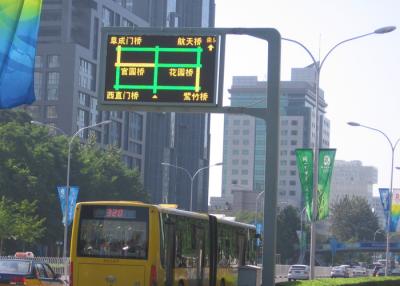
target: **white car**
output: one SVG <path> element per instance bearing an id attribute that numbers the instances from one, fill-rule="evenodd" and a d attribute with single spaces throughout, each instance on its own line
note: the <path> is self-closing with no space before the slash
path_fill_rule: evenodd
<path id="1" fill-rule="evenodd" d="M 350 277 L 350 273 L 349 268 L 347 265 L 343 265 L 341 266 L 336 266 L 332 268 L 330 276 L 332 277 L 330 278 L 346 278 Z"/>
<path id="2" fill-rule="evenodd" d="M 310 266 L 298 264 L 290 266 L 288 273 L 288 281 L 302 280 L 306 280 L 309 279 L 309 267 Z"/>
<path id="3" fill-rule="evenodd" d="M 368 272 L 367 272 L 366 268 L 360 266 L 356 266 L 352 268 L 353 277 L 361 277 L 368 276 Z"/>

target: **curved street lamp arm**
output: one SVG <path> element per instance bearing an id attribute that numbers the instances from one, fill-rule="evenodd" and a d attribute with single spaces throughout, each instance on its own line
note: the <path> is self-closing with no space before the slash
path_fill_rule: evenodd
<path id="1" fill-rule="evenodd" d="M 342 41 L 333 46 L 327 53 L 322 60 L 320 64 L 320 70 L 322 66 L 326 59 L 332 52 L 335 49 L 339 46 L 347 42 L 361 38 L 374 34 L 375 34 L 375 32 L 372 32 L 365 34 L 350 38 Z"/>
<path id="2" fill-rule="evenodd" d="M 360 124 L 359 126 L 362 127 L 378 132 L 384 136 L 387 140 L 389 143 L 391 147 L 392 151 L 394 151 L 395 147 L 388 136 L 382 131 L 378 129 L 371 127 Z M 396 146 L 397 144 L 400 139 L 400 138 L 399 138 L 396 143 Z"/>
<path id="3" fill-rule="evenodd" d="M 312 59 L 313 62 L 316 69 L 319 70 L 320 68 L 320 64 L 319 66 L 316 60 L 310 50 L 304 45 L 300 42 L 299 41 L 287 38 L 283 38 L 283 37 L 280 39 L 287 41 L 295 43 L 299 45 L 309 54 Z"/>
<path id="4" fill-rule="evenodd" d="M 160 164 L 167 166 L 176 168 L 182 170 L 188 175 L 191 180 L 194 178 L 192 176 L 188 170 L 182 167 L 168 163 L 164 162 L 163 162 Z"/>
<path id="5" fill-rule="evenodd" d="M 59 127 L 44 123 L 39 121 L 33 120 L 31 120 L 30 123 L 32 124 L 39 125 L 45 127 L 52 128 L 67 136 L 68 135 L 65 131 L 60 128 Z"/>

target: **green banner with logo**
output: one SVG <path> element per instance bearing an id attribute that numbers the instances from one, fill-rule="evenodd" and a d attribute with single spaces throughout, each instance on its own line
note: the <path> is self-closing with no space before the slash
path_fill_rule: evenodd
<path id="1" fill-rule="evenodd" d="M 318 211 L 317 220 L 322 220 L 328 217 L 329 213 L 329 200 L 331 184 L 331 180 L 335 157 L 336 149 L 319 149 L 318 180 Z"/>
<path id="2" fill-rule="evenodd" d="M 313 185 L 313 149 L 296 149 L 296 158 L 297 166 L 299 173 L 299 177 L 303 194 L 306 210 L 307 215 L 309 220 L 311 221 L 312 209 Z"/>

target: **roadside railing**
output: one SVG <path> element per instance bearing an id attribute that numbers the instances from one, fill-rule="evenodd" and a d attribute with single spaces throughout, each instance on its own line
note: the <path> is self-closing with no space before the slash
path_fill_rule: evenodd
<path id="1" fill-rule="evenodd" d="M 13 256 L 0 256 L 0 259 L 30 259 L 47 263 L 51 266 L 55 273 L 64 276 L 64 263 L 69 263 L 69 258 L 57 257 L 44 257 L 22 258 L 17 258 Z M 275 276 L 278 278 L 286 278 L 287 276 L 290 265 L 283 265 L 277 264 L 275 268 Z M 330 275 L 331 267 L 318 267 L 315 268 L 316 278 L 329 277 Z"/>
<path id="2" fill-rule="evenodd" d="M 60 274 L 62 277 L 64 274 L 64 263 L 69 263 L 69 258 L 59 257 L 36 257 L 28 258 L 24 257 L 4 256 L 0 256 L 0 259 L 26 259 L 48 263 L 52 268 L 56 274 Z"/>

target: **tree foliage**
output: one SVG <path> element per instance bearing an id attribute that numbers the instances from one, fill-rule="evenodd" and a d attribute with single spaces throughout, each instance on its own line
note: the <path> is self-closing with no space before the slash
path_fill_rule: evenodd
<path id="1" fill-rule="evenodd" d="M 299 242 L 296 231 L 300 229 L 300 222 L 299 213 L 297 209 L 292 206 L 287 206 L 280 211 L 277 217 L 277 251 L 281 256 L 281 263 L 295 263 L 297 257 L 299 253 Z"/>
<path id="2" fill-rule="evenodd" d="M 20 240 L 25 246 L 25 243 L 32 244 L 42 237 L 46 229 L 44 226 L 45 218 L 41 218 L 36 214 L 37 206 L 37 201 L 31 202 L 24 200 L 18 203 L 7 199 L 3 196 L 0 202 L 0 255 L 2 252 L 2 247 L 5 240 L 9 239 Z"/>
<path id="3" fill-rule="evenodd" d="M 53 136 L 48 128 L 32 124 L 30 116 L 21 111 L 8 111 L 0 111 L 0 195 L 18 203 L 25 199 L 31 202 L 37 201 L 37 216 L 47 219 L 44 223 L 45 231 L 40 242 L 45 245 L 52 245 L 58 240 L 62 240 L 63 230 L 61 209 L 56 186 L 66 186 L 68 146 L 70 138 L 65 136 Z M 83 144 L 77 137 L 73 142 L 71 152 L 70 185 L 80 186 L 78 201 L 97 200 L 136 200 L 147 201 L 147 196 L 140 181 L 139 173 L 126 167 L 122 162 L 120 152 L 116 148 L 110 147 L 105 150 L 98 147 L 94 139 L 88 140 L 88 144 Z M 24 243 L 31 243 L 29 240 Z"/>
<path id="4" fill-rule="evenodd" d="M 372 211 L 371 207 L 366 199 L 362 197 L 356 196 L 351 197 L 345 196 L 334 203 L 331 210 L 331 217 L 332 223 L 331 230 L 336 239 L 343 242 L 372 241 L 375 231 L 379 229 L 378 217 Z"/>

